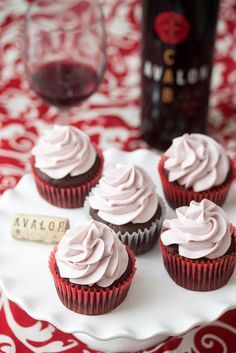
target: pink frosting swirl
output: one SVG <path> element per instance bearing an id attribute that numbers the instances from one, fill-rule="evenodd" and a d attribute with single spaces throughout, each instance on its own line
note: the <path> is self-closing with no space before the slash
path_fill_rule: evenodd
<path id="1" fill-rule="evenodd" d="M 105 170 L 104 175 L 100 180 L 99 183 L 92 191 L 89 198 L 89 203 L 92 208 L 99 211 L 98 212 L 99 217 L 106 221 L 116 225 L 121 225 L 129 222 L 136 223 L 144 223 L 151 219 L 157 210 L 158 203 L 158 199 L 153 182 L 147 173 L 140 167 L 133 165 L 126 165 L 118 164 Z"/>
<path id="2" fill-rule="evenodd" d="M 74 176 L 80 175 L 88 171 L 94 164 L 96 157 L 96 152 L 90 141 L 89 137 L 82 131 L 75 127 L 54 125 L 53 127 L 45 131 L 43 135 L 39 139 L 37 145 L 32 149 L 32 153 L 35 157 L 35 166 L 50 177 L 56 179 L 61 179 L 67 175 Z"/>
<path id="3" fill-rule="evenodd" d="M 169 172 L 168 177 L 170 182 L 176 181 L 181 185 L 187 188 L 191 188 L 195 191 L 198 192 L 209 189 L 214 186 L 218 186 L 224 182 L 230 169 L 229 160 L 222 146 L 209 136 L 198 134 L 184 134 L 183 136 L 175 138 L 170 148 L 164 154 L 167 158 L 164 164 L 164 168 Z"/>
<path id="4" fill-rule="evenodd" d="M 56 254 L 56 261 L 61 277 L 65 278 L 69 278 L 70 282 L 77 284 L 91 286 L 95 284 L 101 287 L 108 287 L 116 280 L 120 278 L 127 268 L 129 259 L 127 251 L 125 247 L 118 238 L 114 232 L 114 231 L 104 224 L 91 220 L 92 221 L 81 223 L 75 227 L 69 229 L 60 241 L 58 247 Z"/>
<path id="5" fill-rule="evenodd" d="M 164 220 L 163 226 L 166 230 L 161 234 L 161 239 L 164 245 L 167 246 L 173 244 L 177 244 L 179 249 L 179 254 L 187 258 L 196 259 L 203 257 L 210 259 L 218 258 L 224 255 L 230 246 L 231 242 L 230 226 L 225 213 L 223 209 L 208 199 L 204 199 L 199 203 L 191 200 L 190 206 L 184 206 L 177 209 L 176 210 L 177 219 Z"/>

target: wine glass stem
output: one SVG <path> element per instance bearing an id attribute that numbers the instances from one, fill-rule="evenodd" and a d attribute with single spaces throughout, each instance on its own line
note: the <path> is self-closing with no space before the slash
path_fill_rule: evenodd
<path id="1" fill-rule="evenodd" d="M 59 108 L 58 113 L 57 124 L 60 125 L 69 125 L 69 120 L 70 122 L 68 111 L 68 107 L 67 109 L 61 108 Z"/>

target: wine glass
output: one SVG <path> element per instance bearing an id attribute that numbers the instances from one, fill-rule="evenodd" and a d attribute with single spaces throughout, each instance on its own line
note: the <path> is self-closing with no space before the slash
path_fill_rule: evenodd
<path id="1" fill-rule="evenodd" d="M 104 19 L 101 7 L 96 0 L 35 0 L 30 6 L 26 14 L 24 30 L 24 60 L 27 77 L 33 89 L 44 99 L 51 104 L 60 108 L 64 109 L 81 103 L 94 93 L 102 79 L 104 74 L 106 63 L 106 38 L 104 26 Z"/>

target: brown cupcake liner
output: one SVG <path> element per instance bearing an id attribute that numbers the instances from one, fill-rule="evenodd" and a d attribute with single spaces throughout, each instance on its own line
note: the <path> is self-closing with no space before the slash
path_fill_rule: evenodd
<path id="1" fill-rule="evenodd" d="M 104 159 L 103 155 L 101 150 L 96 147 L 95 148 L 100 160 L 100 167 L 98 171 L 94 177 L 89 181 L 80 185 L 71 187 L 57 187 L 46 182 L 40 179 L 36 172 L 35 163 L 35 158 L 31 156 L 30 162 L 32 171 L 36 184 L 39 194 L 47 201 L 51 204 L 58 207 L 65 208 L 75 208 L 82 207 L 84 203 L 85 199 L 92 187 L 94 187 L 98 182 L 102 174 Z"/>
<path id="2" fill-rule="evenodd" d="M 219 258 L 205 261 L 197 260 L 192 260 L 184 257 L 174 252 L 169 252 L 165 245 L 160 241 L 164 265 L 168 273 L 174 282 L 178 285 L 184 288 L 195 291 L 208 291 L 215 290 L 224 286 L 229 280 L 233 273 L 235 267 L 236 259 L 236 252 L 234 251 L 231 253 L 223 256 Z M 234 239 L 236 239 L 235 227 L 233 233 Z"/>
<path id="3" fill-rule="evenodd" d="M 55 255 L 57 250 L 56 246 L 51 253 L 49 260 L 49 265 L 50 271 L 53 277 L 55 286 L 59 297 L 63 305 L 69 309 L 77 313 L 87 315 L 101 315 L 109 312 L 122 303 L 126 297 L 136 270 L 135 265 L 135 257 L 131 249 L 127 247 L 127 251 L 132 264 L 131 272 L 121 282 L 107 288 L 99 288 L 88 287 L 84 288 L 70 282 L 66 279 L 60 277 L 56 270 L 56 264 Z"/>
<path id="4" fill-rule="evenodd" d="M 233 163 L 230 159 L 230 168 L 231 174 L 230 178 L 221 185 L 211 188 L 211 189 L 199 192 L 196 192 L 192 190 L 188 190 L 180 186 L 175 183 L 169 182 L 168 177 L 165 172 L 164 167 L 164 163 L 167 158 L 163 155 L 160 160 L 158 165 L 158 169 L 160 176 L 165 197 L 170 207 L 174 209 L 182 206 L 189 205 L 192 200 L 199 202 L 205 198 L 210 200 L 217 204 L 217 205 L 222 206 L 226 198 L 231 185 L 234 179 L 233 170 Z"/>

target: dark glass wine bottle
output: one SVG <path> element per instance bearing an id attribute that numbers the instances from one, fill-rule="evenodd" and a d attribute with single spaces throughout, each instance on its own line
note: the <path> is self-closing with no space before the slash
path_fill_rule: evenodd
<path id="1" fill-rule="evenodd" d="M 205 133 L 206 129 L 210 84 L 217 18 L 220 0 L 143 0 L 142 49 L 142 90 L 141 113 L 141 132 L 143 137 L 151 146 L 164 150 L 170 145 L 173 138 L 187 132 L 190 133 L 194 132 Z"/>

